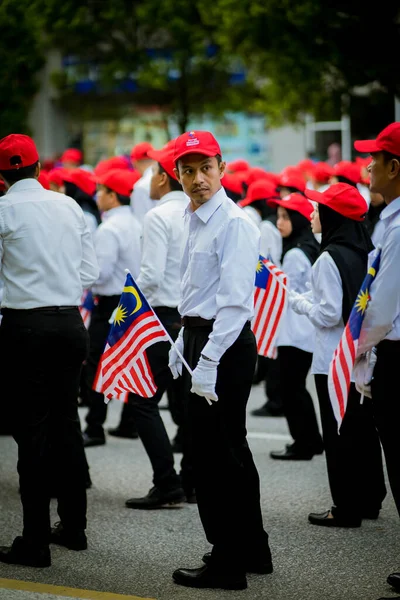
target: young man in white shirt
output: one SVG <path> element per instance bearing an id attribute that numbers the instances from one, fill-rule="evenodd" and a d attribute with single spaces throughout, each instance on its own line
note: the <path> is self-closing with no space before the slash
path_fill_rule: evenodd
<path id="1" fill-rule="evenodd" d="M 178 338 L 178 344 L 193 372 L 192 376 L 184 369 L 175 348 L 170 350 L 170 367 L 175 377 L 182 372 L 191 434 L 194 481 L 200 517 L 208 540 L 213 546 L 212 552 L 202 557 L 206 565 L 198 569 L 178 569 L 173 574 L 174 581 L 180 585 L 199 588 L 243 589 L 247 587 L 246 572 L 272 573 L 272 565 L 267 533 L 263 529 L 260 501 L 259 478 L 246 437 L 246 406 L 251 389 L 257 356 L 256 341 L 250 325 L 254 310 L 254 282 L 259 253 L 260 232 L 245 213 L 228 198 L 221 184 L 225 166 L 218 143 L 210 132 L 192 131 L 175 139 L 175 173 L 190 201 L 186 210 L 181 267 L 181 300 L 178 308 L 182 318 L 183 328 Z"/>
<path id="2" fill-rule="evenodd" d="M 137 182 L 131 195 L 131 209 L 133 213 L 142 225 L 145 214 L 155 206 L 155 202 L 150 195 L 150 182 L 153 174 L 152 169 L 154 161 L 149 156 L 149 152 L 153 150 L 152 145 L 148 142 L 142 142 L 137 144 L 132 148 L 131 155 L 132 166 L 140 172 L 141 177 Z"/>
<path id="3" fill-rule="evenodd" d="M 374 369 L 371 387 L 374 415 L 376 424 L 385 455 L 387 471 L 392 492 L 397 509 L 400 515 L 400 452 L 399 439 L 400 407 L 398 395 L 398 372 L 400 361 L 400 181 L 400 122 L 395 122 L 386 127 L 374 140 L 356 141 L 354 145 L 357 151 L 371 154 L 372 160 L 368 167 L 370 175 L 370 192 L 382 194 L 387 206 L 379 216 L 385 227 L 382 239 L 382 249 L 379 269 L 370 289 L 370 300 L 367 307 L 360 335 L 357 355 L 360 356 L 376 347 L 377 361 Z M 400 573 L 394 573 L 388 576 L 388 583 L 400 592 Z"/>
<path id="4" fill-rule="evenodd" d="M 18 467 L 23 515 L 23 534 L 15 539 L 11 547 L 0 547 L 0 562 L 36 567 L 46 567 L 51 565 L 50 542 L 76 550 L 86 550 L 86 489 L 87 465 L 82 440 L 77 404 L 81 367 L 88 350 L 88 336 L 78 308 L 84 288 L 91 287 L 99 273 L 91 237 L 82 210 L 72 198 L 44 189 L 37 180 L 40 170 L 39 156 L 33 140 L 26 135 L 12 134 L 0 140 L 0 173 L 8 189 L 0 204 L 0 269 L 4 287 L 1 305 L 2 320 L 0 330 L 1 361 L 4 377 L 2 383 L 5 398 L 12 397 L 10 405 L 12 434 L 18 445 Z M 56 485 L 60 524 L 51 530 L 49 508 L 52 485 Z M 51 468 L 55 461 L 58 469 Z"/>
<path id="5" fill-rule="evenodd" d="M 137 282 L 143 293 L 173 340 L 177 338 L 180 328 L 180 316 L 177 308 L 180 297 L 180 250 L 184 224 L 183 220 L 187 199 L 174 173 L 173 155 L 170 142 L 163 150 L 149 152 L 149 156 L 155 160 L 150 188 L 151 198 L 157 202 L 156 206 L 145 215 L 143 223 L 142 261 Z M 144 398 L 135 394 L 130 394 L 129 401 L 134 411 L 136 426 L 152 465 L 154 486 L 145 497 L 127 499 L 126 506 L 133 509 L 152 509 L 179 503 L 185 500 L 194 500 L 194 491 L 190 471 L 182 466 L 182 481 L 175 471 L 172 447 L 157 405 L 167 389 L 171 412 L 176 421 L 183 426 L 183 404 L 181 380 L 173 380 L 168 364 L 169 342 L 160 342 L 147 348 L 147 354 L 157 386 L 157 392 L 153 398 Z"/>
<path id="6" fill-rule="evenodd" d="M 97 392 L 92 389 L 99 362 L 110 330 L 110 318 L 114 310 L 118 305 L 126 277 L 125 269 L 129 269 L 133 277 L 137 277 L 140 268 L 141 252 L 140 242 L 141 228 L 136 218 L 132 215 L 129 205 L 133 183 L 128 171 L 123 169 L 108 171 L 97 179 L 98 184 L 97 201 L 99 209 L 102 213 L 102 222 L 93 236 L 95 249 L 100 269 L 100 276 L 92 287 L 92 292 L 98 299 L 93 311 L 89 327 L 90 347 L 89 356 L 85 367 L 88 403 L 90 408 L 86 416 L 87 426 L 83 434 L 85 447 L 105 444 L 105 435 L 103 426 L 107 415 L 107 406 L 104 401 L 104 395 Z"/>

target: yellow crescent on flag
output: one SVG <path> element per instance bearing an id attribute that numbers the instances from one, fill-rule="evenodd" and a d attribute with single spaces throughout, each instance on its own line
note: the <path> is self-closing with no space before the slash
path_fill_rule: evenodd
<path id="1" fill-rule="evenodd" d="M 130 313 L 130 316 L 141 309 L 142 306 L 142 302 L 140 297 L 136 289 L 132 286 L 125 286 L 123 289 L 123 293 L 130 293 L 135 297 L 136 301 L 136 306 L 134 310 Z"/>

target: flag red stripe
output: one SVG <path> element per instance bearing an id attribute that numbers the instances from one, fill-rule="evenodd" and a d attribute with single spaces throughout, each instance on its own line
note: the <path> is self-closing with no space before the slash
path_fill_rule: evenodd
<path id="1" fill-rule="evenodd" d="M 276 314 L 273 326 L 269 339 L 268 344 L 266 348 L 265 353 L 268 353 L 275 336 L 275 335 L 279 322 L 283 310 L 285 299 L 285 293 L 282 293 L 281 300 L 281 301 L 278 308 L 277 314 Z"/>

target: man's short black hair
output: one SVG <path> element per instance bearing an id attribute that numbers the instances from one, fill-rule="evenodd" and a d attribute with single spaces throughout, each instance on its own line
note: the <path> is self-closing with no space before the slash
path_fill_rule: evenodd
<path id="1" fill-rule="evenodd" d="M 159 173 L 159 174 L 166 173 L 168 180 L 169 186 L 172 192 L 173 191 L 182 191 L 182 187 L 180 183 L 174 178 L 169 175 L 165 170 L 160 163 L 158 163 Z"/>
<path id="2" fill-rule="evenodd" d="M 393 154 L 386 151 L 382 151 L 383 156 L 385 163 L 388 163 L 390 160 L 395 159 L 399 161 L 400 163 L 400 156 L 398 155 Z"/>
<path id="3" fill-rule="evenodd" d="M 12 185 L 18 181 L 29 178 L 35 178 L 36 171 L 37 167 L 39 161 L 37 161 L 32 165 L 31 165 L 17 169 L 4 170 L 0 171 L 0 174 L 4 180 L 8 183 Z"/>
<path id="4" fill-rule="evenodd" d="M 120 204 L 126 206 L 126 205 L 130 205 L 131 200 L 130 196 L 126 196 L 118 193 L 111 189 L 106 186 L 105 186 L 108 193 L 114 192 L 115 193 Z"/>

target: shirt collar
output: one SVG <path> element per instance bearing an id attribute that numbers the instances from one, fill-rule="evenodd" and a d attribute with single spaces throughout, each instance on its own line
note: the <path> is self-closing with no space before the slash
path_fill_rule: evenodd
<path id="1" fill-rule="evenodd" d="M 102 213 L 101 217 L 102 221 L 106 221 L 112 217 L 118 214 L 122 214 L 125 212 L 129 212 L 129 214 L 131 214 L 131 210 L 130 206 L 121 205 L 123 206 L 118 206 L 111 209 Z"/>
<path id="2" fill-rule="evenodd" d="M 16 182 L 7 190 L 6 194 L 8 194 L 12 192 L 17 192 L 32 189 L 44 189 L 42 185 L 39 183 L 37 179 L 33 178 L 27 178 Z"/>
<path id="3" fill-rule="evenodd" d="M 195 211 L 192 210 L 190 203 L 186 209 L 185 214 L 196 215 L 202 222 L 206 224 L 215 212 L 221 205 L 227 196 L 224 188 L 222 186 L 207 202 L 202 205 Z"/>
<path id="4" fill-rule="evenodd" d="M 380 217 L 382 220 L 392 216 L 394 214 L 400 210 L 400 197 L 398 197 L 385 207 L 385 209 L 381 212 Z"/>
<path id="5" fill-rule="evenodd" d="M 166 203 L 167 202 L 173 200 L 177 200 L 186 201 L 186 196 L 183 191 L 175 190 L 177 191 L 172 191 L 166 194 L 158 201 L 156 206 L 159 206 Z"/>

